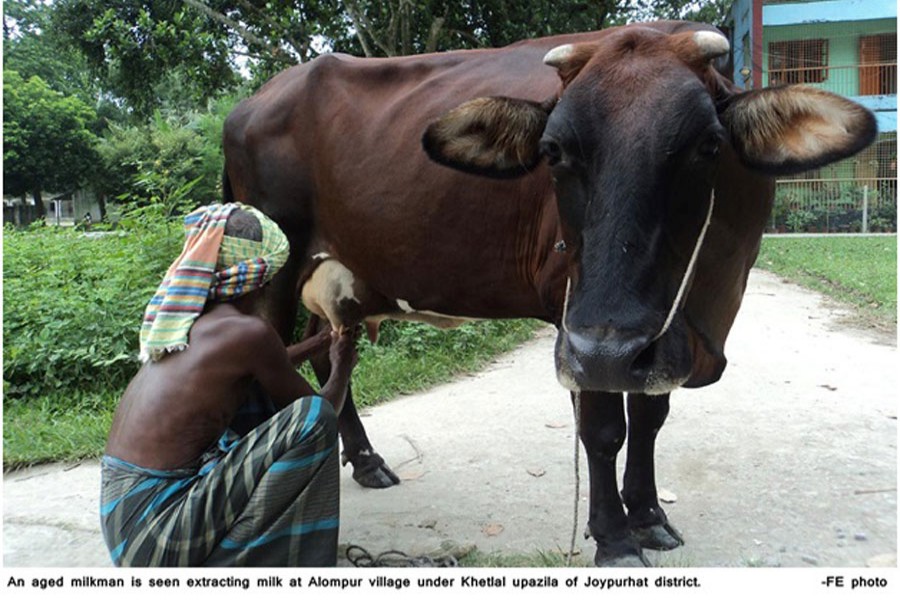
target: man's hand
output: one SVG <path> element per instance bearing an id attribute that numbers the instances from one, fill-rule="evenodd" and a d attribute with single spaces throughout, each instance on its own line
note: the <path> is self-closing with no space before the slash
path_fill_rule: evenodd
<path id="1" fill-rule="evenodd" d="M 341 333 L 331 332 L 332 343 L 329 352 L 329 356 L 331 364 L 331 372 L 328 380 L 321 390 L 321 395 L 332 403 L 338 415 L 342 410 L 350 380 L 351 373 L 358 360 L 356 345 L 359 329 L 354 330 L 347 330 Z"/>

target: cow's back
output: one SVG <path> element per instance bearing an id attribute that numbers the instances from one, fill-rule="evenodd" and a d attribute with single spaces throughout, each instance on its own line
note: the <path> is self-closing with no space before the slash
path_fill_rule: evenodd
<path id="1" fill-rule="evenodd" d="M 546 101 L 558 91 L 559 81 L 553 69 L 542 64 L 543 54 L 557 43 L 598 35 L 585 34 L 532 41 L 497 50 L 476 50 L 389 59 L 363 59 L 342 55 L 327 55 L 279 74 L 231 113 L 225 127 L 226 167 L 235 199 L 256 204 L 278 221 L 296 242 L 293 248 L 310 256 L 327 252 L 385 297 L 404 300 L 419 309 L 470 317 L 550 316 L 536 280 L 552 256 L 549 250 L 557 233 L 552 187 L 546 168 L 519 180 L 493 180 L 460 173 L 431 162 L 421 147 L 422 132 L 438 115 L 468 99 L 492 94 Z M 310 229 L 316 233 L 308 243 Z"/>

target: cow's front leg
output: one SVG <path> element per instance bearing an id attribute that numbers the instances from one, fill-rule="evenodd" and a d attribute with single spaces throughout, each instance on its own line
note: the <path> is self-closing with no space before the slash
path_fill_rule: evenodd
<path id="1" fill-rule="evenodd" d="M 400 483 L 400 479 L 387 465 L 382 457 L 374 451 L 354 404 L 351 384 L 348 388 L 343 408 L 338 418 L 338 430 L 343 444 L 342 464 L 345 465 L 349 462 L 352 466 L 354 480 L 364 487 L 375 488 L 386 488 Z M 329 378 L 331 367 L 327 352 L 309 360 L 321 386 Z M 307 328 L 307 335 L 311 335 L 321 327 L 327 327 L 327 324 L 315 315 L 310 315 L 310 322 Z"/>
<path id="2" fill-rule="evenodd" d="M 623 396 L 617 393 L 581 392 L 573 398 L 580 406 L 579 434 L 586 451 L 590 477 L 589 530 L 597 545 L 594 563 L 601 567 L 631 567 L 650 566 L 644 556 L 640 545 L 631 533 L 618 488 L 616 464 L 617 456 L 625 440 L 626 430 Z"/>
<path id="3" fill-rule="evenodd" d="M 622 497 L 627 508 L 629 525 L 634 536 L 643 547 L 658 550 L 669 550 L 684 544 L 682 537 L 668 522 L 667 516 L 659 504 L 655 476 L 654 454 L 656 437 L 664 423 L 669 409 L 669 395 L 650 396 L 641 394 L 628 394 L 628 441 L 626 465 L 623 484 Z"/>

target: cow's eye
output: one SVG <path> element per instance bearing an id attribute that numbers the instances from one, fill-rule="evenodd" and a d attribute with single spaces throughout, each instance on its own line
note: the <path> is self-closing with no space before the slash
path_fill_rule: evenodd
<path id="1" fill-rule="evenodd" d="M 706 158 L 713 158 L 718 156 L 721 139 L 719 135 L 709 135 L 700 144 L 697 150 L 700 155 Z"/>
<path id="2" fill-rule="evenodd" d="M 562 149 L 559 143 L 552 139 L 546 138 L 542 138 L 539 144 L 540 152 L 546 157 L 550 166 L 558 164 L 562 158 Z"/>

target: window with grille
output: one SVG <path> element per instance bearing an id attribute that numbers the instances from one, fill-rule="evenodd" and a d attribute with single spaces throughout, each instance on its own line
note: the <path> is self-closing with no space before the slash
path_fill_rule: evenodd
<path id="1" fill-rule="evenodd" d="M 860 47 L 859 90 L 860 95 L 897 94 L 896 75 L 897 50 L 895 34 L 879 34 L 881 35 L 860 36 Z"/>
<path id="2" fill-rule="evenodd" d="M 801 83 L 822 83 L 828 79 L 828 40 L 820 39 L 774 42 L 769 42 L 769 85 L 775 85 Z"/>

